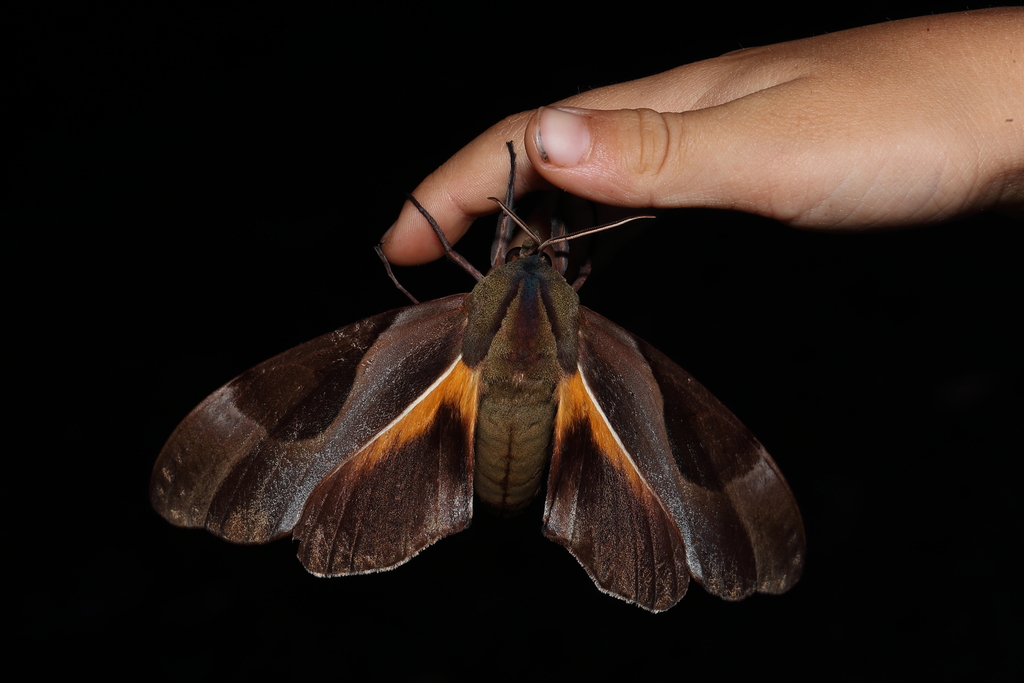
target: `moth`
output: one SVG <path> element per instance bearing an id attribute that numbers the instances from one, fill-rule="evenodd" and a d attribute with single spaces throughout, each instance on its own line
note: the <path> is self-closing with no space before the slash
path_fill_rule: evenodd
<path id="1" fill-rule="evenodd" d="M 789 589 L 801 575 L 805 550 L 804 530 L 796 501 L 774 461 L 741 422 L 684 370 L 645 342 L 579 304 L 577 292 L 586 272 L 571 287 L 564 278 L 567 237 L 561 229 L 546 245 L 535 235 L 516 252 L 508 249 L 516 156 L 509 142 L 512 168 L 488 276 L 482 277 L 453 251 L 436 223 L 412 197 L 451 257 L 476 273 L 478 283 L 472 291 L 383 313 L 314 339 L 250 369 L 206 398 L 173 432 L 155 464 L 150 490 L 154 508 L 174 525 L 204 528 L 234 543 L 263 543 L 290 535 L 298 542 L 298 557 L 312 574 L 331 576 L 383 571 L 401 565 L 428 546 L 470 525 L 475 494 L 484 505 L 507 515 L 523 509 L 547 483 L 542 533 L 571 551 L 601 591 L 656 612 L 670 608 L 684 596 L 691 577 L 716 596 L 735 601 L 756 592 L 779 594 Z M 559 244 L 553 267 L 544 250 Z"/>

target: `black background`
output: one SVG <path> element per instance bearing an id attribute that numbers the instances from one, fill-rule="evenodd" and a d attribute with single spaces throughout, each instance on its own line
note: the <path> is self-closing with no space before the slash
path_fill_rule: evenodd
<path id="1" fill-rule="evenodd" d="M 795 230 L 744 214 L 699 210 L 670 212 L 595 273 L 581 294 L 584 303 L 668 353 L 732 408 L 775 455 L 802 507 L 810 546 L 804 578 L 789 594 L 731 604 L 709 597 L 698 587 L 667 614 L 653 615 L 599 593 L 569 554 L 540 535 L 540 508 L 507 523 L 478 513 L 472 529 L 439 543 L 397 571 L 323 581 L 304 572 L 289 540 L 262 547 L 232 546 L 203 532 L 174 529 L 150 510 L 147 493 L 150 468 L 165 439 L 191 407 L 238 372 L 316 335 L 404 303 L 370 248 L 396 217 L 406 191 L 499 118 L 590 88 L 632 79 L 733 50 L 920 14 L 964 9 L 958 2 L 863 4 L 857 9 L 628 7 L 606 16 L 512 4 L 465 13 L 425 4 L 412 9 L 262 2 L 143 4 L 101 9 L 52 6 L 23 23 L 16 67 L 28 160 L 14 185 L 26 247 L 13 250 L 19 345 L 15 371 L 36 373 L 23 404 L 32 446 L 14 446 L 32 474 L 14 478 L 16 563 L 31 576 L 10 598 L 19 635 L 55 654 L 36 660 L 39 669 L 70 664 L 58 654 L 77 644 L 74 668 L 141 680 L 330 679 L 399 680 L 704 679 L 733 676 L 1015 679 L 1020 672 L 1020 496 L 1014 471 L 1021 454 L 1020 271 L 1016 221 L 990 213 L 924 229 L 867 234 L 822 234 Z M 398 272 L 421 300 L 469 289 L 471 279 L 444 262 Z M 483 269 L 494 219 L 487 219 L 457 248 Z"/>

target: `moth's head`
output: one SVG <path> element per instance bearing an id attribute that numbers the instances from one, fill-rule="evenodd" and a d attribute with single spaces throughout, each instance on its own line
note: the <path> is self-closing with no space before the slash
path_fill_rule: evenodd
<path id="1" fill-rule="evenodd" d="M 547 252 L 538 252 L 539 245 L 534 239 L 527 237 L 519 246 L 510 248 L 506 255 L 506 262 L 512 262 L 534 256 L 538 257 L 546 265 L 551 266 L 552 260 Z"/>

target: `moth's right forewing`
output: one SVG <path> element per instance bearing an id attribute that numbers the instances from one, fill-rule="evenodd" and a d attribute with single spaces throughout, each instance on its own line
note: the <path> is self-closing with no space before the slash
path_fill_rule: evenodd
<path id="1" fill-rule="evenodd" d="M 185 418 L 163 448 L 154 469 L 149 494 L 156 510 L 175 525 L 205 528 L 226 539 L 244 543 L 262 543 L 290 533 L 315 487 L 326 475 L 358 451 L 405 410 L 412 401 L 424 391 L 458 358 L 466 316 L 463 306 L 466 295 L 458 295 L 381 314 L 320 337 L 281 354 L 245 372 L 211 395 Z"/>

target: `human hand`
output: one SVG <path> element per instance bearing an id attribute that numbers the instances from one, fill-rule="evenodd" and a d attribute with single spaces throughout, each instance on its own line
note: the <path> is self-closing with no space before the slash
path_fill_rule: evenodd
<path id="1" fill-rule="evenodd" d="M 554 186 L 599 203 L 638 208 L 716 207 L 748 211 L 803 228 L 861 229 L 935 222 L 987 208 L 1022 206 L 1024 193 L 1024 8 L 1002 8 L 901 20 L 759 48 L 745 49 L 646 78 L 582 93 L 552 105 L 575 110 L 543 108 L 510 116 L 487 130 L 424 180 L 413 193 L 455 243 L 475 219 L 496 209 L 488 198 L 507 181 L 508 159 L 504 141 L 513 140 L 520 154 L 516 195 Z M 426 262 L 442 255 L 440 244 L 408 201 L 384 242 L 384 251 L 393 264 L 404 265 Z"/>

